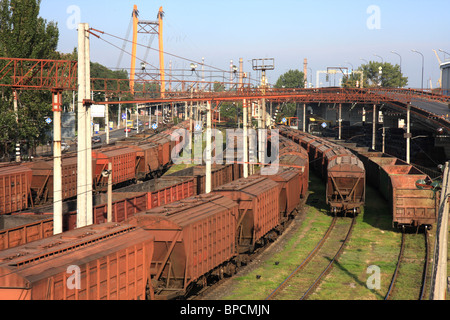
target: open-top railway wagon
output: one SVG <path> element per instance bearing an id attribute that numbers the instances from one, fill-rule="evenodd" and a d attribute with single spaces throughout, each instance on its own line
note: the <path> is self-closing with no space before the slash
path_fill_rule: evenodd
<path id="1" fill-rule="evenodd" d="M 436 222 L 438 209 L 439 200 L 437 194 L 430 188 L 421 188 L 416 186 L 416 182 L 422 181 L 424 185 L 430 185 L 432 181 L 430 177 L 415 167 L 398 158 L 384 154 L 380 152 L 368 151 L 368 148 L 361 148 L 355 147 L 354 151 L 360 158 L 366 167 L 368 180 L 371 185 L 378 190 L 388 202 L 391 210 L 393 226 L 398 227 L 411 226 L 409 227 L 431 226 Z"/>

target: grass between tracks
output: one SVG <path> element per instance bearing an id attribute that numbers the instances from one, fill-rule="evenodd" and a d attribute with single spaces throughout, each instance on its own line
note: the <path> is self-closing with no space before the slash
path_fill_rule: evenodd
<path id="1" fill-rule="evenodd" d="M 324 300 L 370 300 L 383 299 L 388 289 L 398 256 L 401 234 L 392 228 L 392 220 L 387 203 L 376 190 L 367 187 L 365 208 L 359 216 L 350 240 L 341 256 L 331 271 L 316 291 L 309 299 Z M 317 244 L 330 225 L 331 217 L 327 215 L 327 207 L 325 200 L 324 183 L 312 173 L 310 179 L 310 195 L 306 209 L 306 217 L 299 227 L 289 238 L 284 239 L 283 249 L 275 251 L 268 259 L 262 259 L 258 265 L 246 274 L 235 278 L 232 293 L 223 299 L 238 299 L 256 300 L 265 299 L 306 257 Z M 377 285 L 370 280 L 373 274 L 368 267 L 375 265 L 380 271 L 380 277 L 379 288 L 369 289 L 366 283 Z"/>

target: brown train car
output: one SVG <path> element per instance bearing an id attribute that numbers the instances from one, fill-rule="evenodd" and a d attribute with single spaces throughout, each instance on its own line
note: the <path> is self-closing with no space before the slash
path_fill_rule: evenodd
<path id="1" fill-rule="evenodd" d="M 151 269 L 152 280 L 156 299 L 170 299 L 185 295 L 196 283 L 204 283 L 208 275 L 214 274 L 220 276 L 224 273 L 233 273 L 234 266 L 231 261 L 236 256 L 235 241 L 236 219 L 238 212 L 238 206 L 235 202 L 224 196 L 215 194 L 207 194 L 193 197 L 171 204 L 150 210 L 143 214 L 136 215 L 130 222 L 141 226 L 155 236 L 155 249 Z"/>
<path id="2" fill-rule="evenodd" d="M 130 218 L 136 214 L 159 206 L 181 200 L 196 195 L 196 187 L 194 178 L 166 177 L 153 180 L 116 190 L 113 193 L 112 210 L 113 222 L 121 222 Z M 53 234 L 53 218 L 50 217 L 43 220 L 9 228 L 4 230 L 0 230 L 0 250 L 10 248 L 52 236 Z M 99 194 L 94 197 L 93 220 L 95 225 L 107 222 L 107 198 L 106 194 Z M 69 213 L 64 214 L 63 225 L 64 231 L 72 230 L 76 228 L 76 211 L 75 211 L 76 202 L 72 201 L 64 204 L 64 211 Z M 42 212 L 42 214 L 51 214 L 51 210 L 48 212 Z"/>
<path id="3" fill-rule="evenodd" d="M 409 226 L 416 227 L 424 225 L 430 226 L 435 223 L 437 218 L 438 198 L 432 189 L 418 189 L 416 186 L 416 181 L 423 180 L 429 183 L 431 182 L 430 177 L 411 165 L 384 165 L 380 175 L 380 190 L 390 205 L 393 218 L 393 226 L 401 227 L 402 226 Z"/>
<path id="4" fill-rule="evenodd" d="M 149 141 L 156 144 L 160 146 L 160 148 L 158 148 L 158 160 L 161 166 L 165 169 L 170 165 L 171 161 L 171 152 L 174 146 L 175 146 L 175 142 L 173 141 L 165 135 L 157 134 L 159 135 L 154 136 L 149 139 Z"/>
<path id="5" fill-rule="evenodd" d="M 31 169 L 33 173 L 31 188 L 34 204 L 40 204 L 45 203 L 52 199 L 53 199 L 53 160 L 43 160 L 26 163 L 23 164 Z M 62 197 L 64 200 L 76 197 L 77 193 L 77 156 L 62 157 Z M 93 166 L 95 166 L 95 159 L 93 159 Z"/>
<path id="6" fill-rule="evenodd" d="M 97 149 L 92 151 L 92 158 L 97 161 L 93 170 L 93 174 L 95 178 L 95 189 L 99 188 L 106 187 L 108 182 L 108 178 L 102 176 L 102 171 L 108 169 L 108 163 L 112 162 L 112 181 L 113 185 L 122 183 L 136 179 L 136 165 L 137 151 L 131 147 L 108 147 L 106 148 Z"/>
<path id="7" fill-rule="evenodd" d="M 228 197 L 239 204 L 239 213 L 237 227 L 238 253 L 252 252 L 257 244 L 264 241 L 264 237 L 272 230 L 276 228 L 280 223 L 279 203 L 280 185 L 268 178 L 257 175 L 254 175 L 247 178 L 240 179 L 214 189 L 212 193 L 224 195 Z"/>
<path id="8" fill-rule="evenodd" d="M 146 231 L 131 225 L 118 225 L 114 223 L 110 223 L 81 228 L 11 249 L 0 251 L 0 299 L 15 300 L 122 300 L 147 299 L 147 287 L 152 298 L 149 267 L 153 254 L 153 237 Z"/>
<path id="9" fill-rule="evenodd" d="M 171 177 L 194 177 L 196 181 L 197 191 L 196 189 L 197 194 L 204 194 L 206 191 L 206 166 L 202 165 L 195 166 L 180 170 L 170 174 L 166 176 Z M 233 165 L 230 164 L 226 165 L 221 165 L 213 164 L 211 172 L 211 183 L 212 189 L 227 183 L 233 181 L 234 174 L 233 169 Z"/>
<path id="10" fill-rule="evenodd" d="M 340 212 L 352 212 L 356 214 L 360 212 L 360 208 L 365 202 L 365 186 L 366 182 L 364 164 L 355 156 L 350 155 L 346 156 L 338 156 L 329 162 L 327 170 L 326 201 L 330 205 L 331 211 L 335 213 Z"/>
<path id="11" fill-rule="evenodd" d="M 302 193 L 303 181 L 301 181 L 303 177 L 301 169 L 285 167 L 281 166 L 277 174 L 271 175 L 262 175 L 263 177 L 267 177 L 280 185 L 279 200 L 280 226 L 281 225 L 286 222 L 296 208 L 300 203 L 302 197 Z"/>
<path id="12" fill-rule="evenodd" d="M 53 235 L 53 219 L 45 219 L 40 221 L 34 222 L 19 226 L 11 228 L 0 230 L 0 251 L 3 250 L 21 245 L 44 238 L 49 237 Z"/>
<path id="13" fill-rule="evenodd" d="M 32 172 L 30 168 L 22 165 L 6 166 L 0 168 L 0 215 L 6 214 L 27 209 L 29 205 L 29 199 L 32 180 Z"/>
<path id="14" fill-rule="evenodd" d="M 130 145 L 128 146 L 136 150 L 137 161 L 136 168 L 136 179 L 143 180 L 149 178 L 154 178 L 160 176 L 162 173 L 162 167 L 158 160 L 158 156 L 159 148 L 157 144 L 151 143 L 144 143 L 146 144 Z"/>

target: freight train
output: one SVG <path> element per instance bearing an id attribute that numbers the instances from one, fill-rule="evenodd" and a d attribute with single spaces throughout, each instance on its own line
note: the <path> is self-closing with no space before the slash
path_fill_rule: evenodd
<path id="1" fill-rule="evenodd" d="M 247 262 L 248 258 L 257 248 L 274 239 L 284 228 L 286 223 L 296 212 L 296 208 L 307 200 L 308 155 L 298 146 L 287 143 L 286 147 L 280 150 L 280 168 L 276 174 L 269 177 L 257 173 L 247 178 L 241 178 L 213 189 L 211 193 L 198 195 L 138 213 L 120 223 L 105 223 L 81 228 L 12 248 L 0 251 L 0 298 L 9 299 L 167 299 L 187 296 L 195 287 L 207 284 L 210 279 L 233 274 L 240 265 Z"/>
<path id="2" fill-rule="evenodd" d="M 108 163 L 112 162 L 112 178 L 114 187 L 124 186 L 139 180 L 144 180 L 161 176 L 171 166 L 171 152 L 177 142 L 171 139 L 170 133 L 179 128 L 187 128 L 190 122 L 186 121 L 154 135 L 145 135 L 124 141 L 120 141 L 115 144 L 92 149 L 92 184 L 94 192 L 106 191 L 108 180 L 101 173 L 108 168 Z M 34 161 L 8 165 L 0 167 L 0 215 L 21 211 L 41 204 L 51 202 L 53 197 L 53 159 L 43 159 Z M 62 157 L 62 199 L 67 200 L 77 196 L 77 154 L 69 154 Z"/>
<path id="3" fill-rule="evenodd" d="M 366 170 L 362 161 L 346 148 L 320 137 L 314 136 L 292 128 L 280 126 L 280 134 L 290 139 L 305 149 L 309 156 L 309 166 L 326 182 L 326 202 L 330 207 L 330 209 L 335 215 L 339 213 L 348 214 L 346 213 L 358 214 L 365 203 Z"/>
<path id="4" fill-rule="evenodd" d="M 415 228 L 426 227 L 431 228 L 436 221 L 439 203 L 438 194 L 431 186 L 433 182 L 430 177 L 412 165 L 402 160 L 384 153 L 375 151 L 371 151 L 366 147 L 357 147 L 356 144 L 346 144 L 346 147 L 353 151 L 362 161 L 367 171 L 367 179 L 371 186 L 378 190 L 389 205 L 392 216 L 392 225 L 397 228 L 410 227 Z M 416 184 L 420 181 L 424 187 Z"/>

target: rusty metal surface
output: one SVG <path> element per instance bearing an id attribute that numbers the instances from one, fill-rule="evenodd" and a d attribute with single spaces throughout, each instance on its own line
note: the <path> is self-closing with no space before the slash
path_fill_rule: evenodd
<path id="1" fill-rule="evenodd" d="M 178 291 L 183 292 L 191 283 L 236 255 L 235 246 L 236 217 L 238 213 L 238 206 L 235 202 L 224 196 L 215 194 L 208 194 L 189 198 L 178 202 L 150 210 L 133 218 L 133 222 L 155 235 L 155 252 L 151 270 L 152 275 L 155 281 L 160 281 L 159 285 L 164 289 L 167 284 L 172 291 Z M 157 294 L 159 286 L 154 286 Z"/>
<path id="2" fill-rule="evenodd" d="M 32 171 L 28 167 L 21 165 L 17 166 L 0 167 L 0 215 L 4 214 L 8 214 L 28 208 L 31 184 L 32 182 Z"/>
<path id="3" fill-rule="evenodd" d="M 63 299 L 78 300 L 99 300 L 104 299 L 119 300 L 144 299 L 146 294 L 146 285 L 149 279 L 148 266 L 151 260 L 153 252 L 153 238 L 148 232 L 130 225 L 118 225 L 110 223 L 97 226 L 89 226 L 54 236 L 12 249 L 0 251 L 0 299 L 59 300 Z M 81 273 L 79 289 L 68 286 L 71 273 L 67 273 L 69 266 L 78 266 Z"/>
<path id="4" fill-rule="evenodd" d="M 136 168 L 136 150 L 130 147 L 112 147 L 108 148 L 97 149 L 92 151 L 92 158 L 96 160 L 96 165 L 93 171 L 95 177 L 96 185 L 101 186 L 107 186 L 107 178 L 102 177 L 102 171 L 107 169 L 108 163 L 112 162 L 112 183 L 116 184 L 134 179 L 136 176 L 135 166 Z"/>
<path id="5" fill-rule="evenodd" d="M 160 166 L 158 159 L 158 147 L 156 144 L 148 143 L 146 144 L 130 145 L 130 147 L 136 150 L 137 159 L 138 163 L 137 168 L 137 177 L 140 178 L 151 177 L 155 177 L 158 170 Z"/>
<path id="6" fill-rule="evenodd" d="M 224 195 L 239 203 L 239 216 L 238 220 L 239 240 L 240 251 L 244 252 L 250 250 L 262 238 L 279 224 L 280 217 L 279 212 L 279 184 L 265 177 L 254 175 L 247 178 L 237 180 L 230 183 L 214 189 L 213 193 Z"/>
<path id="7" fill-rule="evenodd" d="M 424 224 L 432 225 L 436 220 L 437 216 L 437 198 L 432 190 L 421 189 L 417 189 L 416 185 L 416 181 L 420 179 L 431 181 L 431 179 L 413 166 L 397 165 L 399 166 L 382 166 L 383 170 L 390 180 L 387 186 L 382 186 L 389 201 L 393 216 L 393 223 L 416 226 Z"/>

